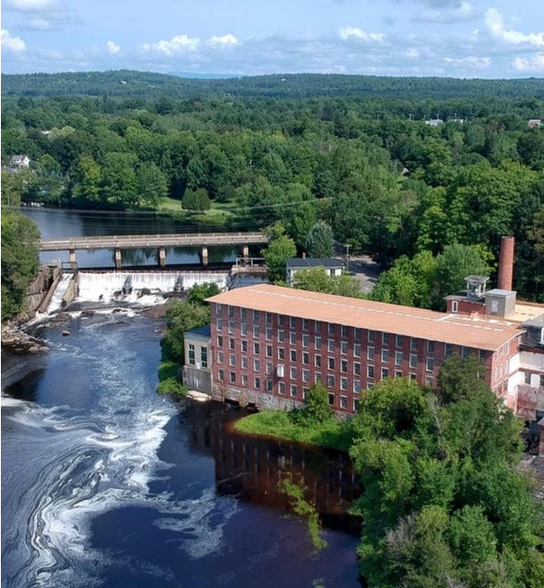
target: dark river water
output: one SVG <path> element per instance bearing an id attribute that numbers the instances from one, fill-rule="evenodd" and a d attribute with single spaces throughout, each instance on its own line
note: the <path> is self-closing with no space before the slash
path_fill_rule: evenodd
<path id="1" fill-rule="evenodd" d="M 22 207 L 21 212 L 36 222 L 44 239 L 49 239 L 76 236 L 122 235 L 133 234 L 152 234 L 210 232 L 218 229 L 213 226 L 199 226 L 165 216 L 159 216 L 153 213 L 112 211 L 85 211 Z M 114 267 L 114 250 L 105 249 L 91 251 L 81 250 L 76 252 L 79 267 L 85 268 Z M 158 266 L 157 249 L 140 248 L 122 251 L 123 266 L 129 267 L 138 266 Z M 168 265 L 200 265 L 200 248 L 166 248 Z M 209 247 L 209 265 L 213 266 L 234 261 L 241 253 L 241 248 L 223 247 Z M 67 263 L 69 253 L 65 252 L 43 252 L 40 257 L 43 263 L 60 260 Z M 250 255 L 260 257 L 259 247 L 250 247 Z"/>
<path id="2" fill-rule="evenodd" d="M 75 312 L 62 326 L 33 327 L 35 334 L 47 342 L 50 352 L 36 355 L 2 356 L 2 586 L 6 588 L 42 587 L 160 588 L 165 587 L 228 588 L 359 588 L 356 558 L 358 523 L 345 514 L 359 489 L 346 456 L 290 443 L 235 434 L 231 424 L 245 414 L 238 408 L 214 402 L 203 404 L 160 397 L 156 393 L 162 322 L 127 310 L 115 313 L 101 312 L 86 318 Z M 285 475 L 304 482 L 308 497 L 321 513 L 327 547 L 315 554 L 304 522 L 290 515 L 288 500 L 278 492 L 278 481 Z"/>

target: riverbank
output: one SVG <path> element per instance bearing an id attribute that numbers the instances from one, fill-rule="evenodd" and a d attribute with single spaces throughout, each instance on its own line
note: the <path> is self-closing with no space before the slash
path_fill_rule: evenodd
<path id="1" fill-rule="evenodd" d="M 293 412 L 267 410 L 243 417 L 234 424 L 234 430 L 241 433 L 299 442 L 309 444 L 328 449 L 333 449 L 344 452 L 349 450 L 352 439 L 352 434 L 348 421 L 340 421 L 333 417 L 321 422 L 316 421 L 312 422 L 305 420 L 293 418 Z"/>

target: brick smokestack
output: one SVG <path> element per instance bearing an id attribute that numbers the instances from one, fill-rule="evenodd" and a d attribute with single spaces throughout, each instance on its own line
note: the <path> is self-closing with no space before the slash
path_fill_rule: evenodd
<path id="1" fill-rule="evenodd" d="M 498 280 L 498 288 L 505 290 L 512 290 L 513 280 L 514 252 L 514 237 L 507 236 L 503 236 L 501 241 Z"/>

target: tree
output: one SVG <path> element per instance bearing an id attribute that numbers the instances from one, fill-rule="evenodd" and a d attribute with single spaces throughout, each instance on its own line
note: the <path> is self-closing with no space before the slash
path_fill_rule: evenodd
<path id="1" fill-rule="evenodd" d="M 101 188 L 102 176 L 102 170 L 92 157 L 86 156 L 82 156 L 78 161 L 75 167 L 73 176 L 74 184 L 72 190 L 72 196 L 79 201 L 91 204 L 97 204 L 102 201 L 103 195 Z"/>
<path id="2" fill-rule="evenodd" d="M 156 164 L 149 162 L 145 162 L 138 165 L 136 172 L 136 179 L 138 188 L 139 200 L 139 205 L 153 208 L 157 208 L 168 193 L 168 189 L 166 177 Z"/>
<path id="3" fill-rule="evenodd" d="M 205 188 L 199 188 L 195 190 L 189 189 L 186 190 L 182 200 L 182 208 L 190 212 L 203 212 L 210 209 L 211 205 L 211 202 Z"/>
<path id="4" fill-rule="evenodd" d="M 329 403 L 328 396 L 328 390 L 320 380 L 310 385 L 306 396 L 304 409 L 302 409 L 307 417 L 317 422 L 324 422 L 332 417 L 333 411 Z"/>
<path id="5" fill-rule="evenodd" d="M 166 333 L 161 343 L 163 361 L 173 361 L 183 365 L 184 362 L 184 333 L 189 330 L 209 323 L 209 307 L 206 305 L 198 304 L 194 302 L 178 301 L 174 301 L 169 306 L 165 314 L 166 320 Z"/>
<path id="6" fill-rule="evenodd" d="M 268 233 L 270 240 L 268 247 L 262 250 L 261 253 L 264 257 L 267 268 L 270 281 L 275 282 L 284 281 L 286 273 L 286 260 L 296 256 L 296 246 L 293 240 L 286 235 L 284 227 L 281 224 L 277 223 L 269 228 Z"/>
<path id="7" fill-rule="evenodd" d="M 306 250 L 309 257 L 316 258 L 329 258 L 333 256 L 334 252 L 333 239 L 333 235 L 331 227 L 326 223 L 321 221 L 313 225 L 306 238 Z"/>
<path id="8" fill-rule="evenodd" d="M 210 297 L 214 296 L 220 293 L 220 290 L 217 284 L 213 283 L 205 283 L 201 284 L 195 284 L 190 290 L 187 296 L 186 301 L 189 303 L 205 306 L 205 300 Z"/>
<path id="9" fill-rule="evenodd" d="M 2 248 L 1 265 L 1 304 L 3 321 L 13 317 L 22 310 L 23 299 L 39 267 L 39 245 L 40 235 L 36 223 L 22 214 L 15 212 L 3 212 L 1 222 L 1 244 Z"/>
<path id="10" fill-rule="evenodd" d="M 299 270 L 294 275 L 292 284 L 294 288 L 311 291 L 332 294 L 335 290 L 335 285 L 334 280 L 323 267 L 313 267 L 310 268 Z"/>
<path id="11" fill-rule="evenodd" d="M 23 189 L 20 174 L 15 174 L 2 171 L 1 174 L 1 202 L 3 206 L 18 206 L 21 204 Z"/>

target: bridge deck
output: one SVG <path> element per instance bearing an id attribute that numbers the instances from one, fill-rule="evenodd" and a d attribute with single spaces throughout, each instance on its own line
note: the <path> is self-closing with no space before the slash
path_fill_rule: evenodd
<path id="1" fill-rule="evenodd" d="M 46 251 L 108 249 L 123 249 L 144 248 L 204 246 L 239 245 L 266 244 L 269 240 L 267 236 L 259 232 L 240 232 L 236 233 L 206 233 L 182 234 L 137 235 L 74 237 L 64 239 L 40 240 L 40 251 Z"/>

